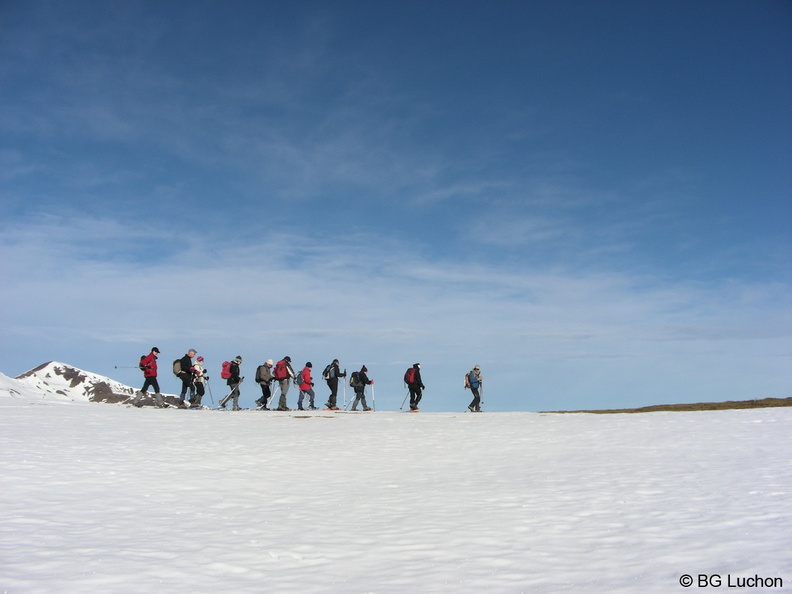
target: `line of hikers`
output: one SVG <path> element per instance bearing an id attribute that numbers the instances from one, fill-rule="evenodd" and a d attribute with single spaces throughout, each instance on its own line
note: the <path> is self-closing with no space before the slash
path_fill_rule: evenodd
<path id="1" fill-rule="evenodd" d="M 308 361 L 299 373 L 295 373 L 291 365 L 291 358 L 287 356 L 275 363 L 270 359 L 256 369 L 256 381 L 262 390 L 262 396 L 254 402 L 260 410 L 272 410 L 267 406 L 274 395 L 269 384 L 276 384 L 275 391 L 280 390 L 278 405 L 274 410 L 288 411 L 287 398 L 290 382 L 299 385 L 298 410 L 316 410 L 314 384 L 312 373 L 313 365 Z M 339 410 L 337 399 L 338 393 L 339 379 L 348 377 L 346 370 L 341 372 L 338 359 L 334 359 L 321 373 L 331 392 L 324 408 L 331 410 Z M 368 369 L 364 364 L 359 371 L 353 372 L 350 377 L 350 386 L 354 387 L 355 397 L 351 410 L 356 410 L 359 403 L 365 411 L 371 410 L 366 401 L 365 387 L 375 383 L 367 375 Z M 222 400 L 220 405 L 223 409 L 226 405 Z M 308 400 L 307 406 L 304 406 L 306 396 Z M 233 406 L 238 409 L 236 399 Z"/>
<path id="2" fill-rule="evenodd" d="M 275 363 L 270 359 L 257 367 L 255 381 L 260 387 L 262 394 L 255 402 L 260 410 L 288 411 L 287 396 L 291 382 L 299 387 L 298 410 L 316 410 L 312 363 L 308 361 L 300 372 L 296 374 L 291 365 L 291 358 L 287 356 Z M 173 372 L 182 382 L 179 398 L 179 407 L 200 408 L 209 378 L 204 367 L 204 358 L 194 349 L 189 349 L 185 355 L 173 361 Z M 148 355 L 141 356 L 139 366 L 144 375 L 144 384 L 132 403 L 137 406 L 142 406 L 142 399 L 148 394 L 148 388 L 153 387 L 156 407 L 166 406 L 157 381 L 158 369 L 157 362 L 160 351 L 154 346 Z M 240 384 L 246 379 L 240 375 L 241 355 L 222 363 L 221 370 L 221 379 L 225 379 L 230 391 L 218 404 L 224 409 L 229 402 L 233 401 L 233 410 L 239 410 Z M 338 359 L 334 359 L 322 372 L 322 379 L 326 381 L 330 392 L 325 408 L 331 410 L 338 410 L 338 390 L 340 378 L 347 378 L 347 370 L 341 371 Z M 359 403 L 365 412 L 373 409 L 367 405 L 365 387 L 375 383 L 367 376 L 368 370 L 364 364 L 360 370 L 351 373 L 349 385 L 354 388 L 355 396 L 350 410 L 356 411 Z M 410 410 L 417 411 L 425 388 L 420 374 L 420 364 L 416 363 L 404 373 L 404 382 L 408 388 L 410 400 Z M 472 391 L 474 398 L 468 408 L 472 412 L 480 412 L 480 389 L 483 379 L 480 374 L 480 369 L 477 364 L 471 371 L 465 374 L 464 387 Z M 277 408 L 270 408 L 270 403 L 280 390 Z"/>

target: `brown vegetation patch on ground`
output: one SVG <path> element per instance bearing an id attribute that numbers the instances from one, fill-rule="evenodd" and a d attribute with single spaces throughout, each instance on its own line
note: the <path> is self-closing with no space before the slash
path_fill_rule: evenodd
<path id="1" fill-rule="evenodd" d="M 667 411 L 701 411 L 747 409 L 779 407 L 787 407 L 792 406 L 792 398 L 766 398 L 744 401 L 731 401 L 711 403 L 671 404 L 650 406 L 630 409 L 579 410 L 571 411 L 541 411 L 548 413 L 557 413 L 561 414 L 568 413 L 613 414 L 656 412 Z"/>

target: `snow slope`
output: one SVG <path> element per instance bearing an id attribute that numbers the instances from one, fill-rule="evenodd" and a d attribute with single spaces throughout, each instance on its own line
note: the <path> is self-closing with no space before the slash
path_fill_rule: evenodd
<path id="1" fill-rule="evenodd" d="M 134 408 L 121 405 L 66 406 L 33 392 L 0 399 L 0 593 L 212 592 L 681 592 L 680 577 L 719 574 L 725 580 L 758 577 L 783 579 L 783 591 L 792 585 L 792 476 L 792 409 L 622 415 L 507 413 L 291 413 Z"/>
<path id="2" fill-rule="evenodd" d="M 14 379 L 0 373 L 0 396 L 14 396 L 37 400 L 80 404 L 90 402 L 124 402 L 134 395 L 136 389 L 122 384 L 109 378 L 85 371 L 66 364 L 52 361 L 35 368 Z"/>
<path id="3" fill-rule="evenodd" d="M 107 377 L 83 370 L 67 364 L 53 361 L 39 366 L 13 379 L 0 373 L 0 397 L 5 396 L 23 398 L 35 401 L 68 403 L 73 404 L 86 404 L 90 402 L 121 403 L 128 403 L 138 390 Z M 166 401 L 175 403 L 177 399 L 174 395 L 163 394 Z M 153 405 L 153 399 L 149 398 L 145 403 Z"/>

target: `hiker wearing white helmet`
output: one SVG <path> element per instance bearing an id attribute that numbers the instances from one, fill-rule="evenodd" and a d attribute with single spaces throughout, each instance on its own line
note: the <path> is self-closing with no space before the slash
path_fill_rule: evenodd
<path id="1" fill-rule="evenodd" d="M 274 364 L 272 359 L 268 359 L 265 363 L 257 368 L 256 375 L 256 382 L 261 386 L 262 396 L 257 400 L 255 402 L 259 409 L 264 410 L 269 410 L 268 406 L 268 402 L 271 397 L 271 393 L 270 384 L 274 379 L 271 371 Z"/>

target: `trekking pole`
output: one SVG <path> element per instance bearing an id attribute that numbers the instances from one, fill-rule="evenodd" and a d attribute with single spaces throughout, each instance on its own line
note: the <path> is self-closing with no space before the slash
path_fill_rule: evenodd
<path id="1" fill-rule="evenodd" d="M 403 407 L 406 402 L 407 398 L 409 395 L 409 388 L 404 398 L 401 407 L 400 405 L 400 410 L 403 410 Z"/>
<path id="2" fill-rule="evenodd" d="M 114 366 L 114 369 L 134 369 L 139 368 L 139 366 Z"/>
<path id="3" fill-rule="evenodd" d="M 208 377 L 207 379 L 206 377 L 205 381 L 207 388 L 208 388 L 213 407 L 215 406 L 215 402 L 214 401 L 212 392 Z"/>
<path id="4" fill-rule="evenodd" d="M 356 400 L 356 396 L 357 392 L 354 392 L 355 396 L 350 397 L 349 401 L 347 403 L 345 394 L 345 401 L 343 410 L 345 410 L 346 411 L 349 406 Z M 344 390 L 345 390 L 346 384 L 345 382 Z"/>
<path id="5" fill-rule="evenodd" d="M 376 411 L 376 404 L 375 391 L 373 381 L 371 385 L 372 399 L 372 410 Z"/>
<path id="6" fill-rule="evenodd" d="M 479 408 L 483 407 L 484 402 L 483 395 L 483 380 L 481 380 L 479 386 L 480 401 L 479 405 L 480 404 Z"/>
<path id="7" fill-rule="evenodd" d="M 228 399 L 230 399 L 236 390 L 237 390 L 244 379 L 245 378 L 241 378 L 239 382 L 233 385 L 233 386 L 230 392 L 220 401 L 222 406 L 222 403 Z"/>

